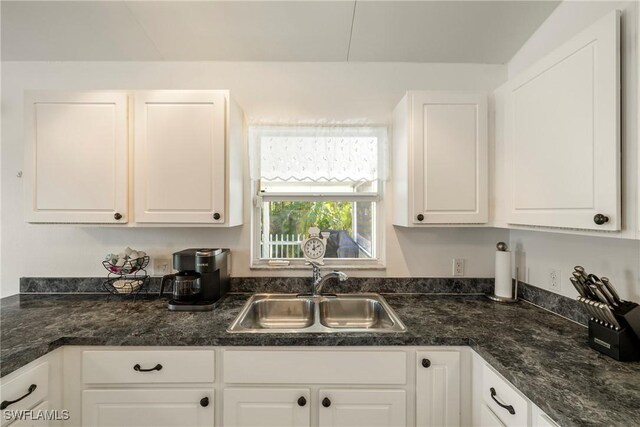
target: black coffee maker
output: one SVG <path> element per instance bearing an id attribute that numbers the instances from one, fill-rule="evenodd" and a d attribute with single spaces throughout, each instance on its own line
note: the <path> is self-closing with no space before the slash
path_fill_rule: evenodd
<path id="1" fill-rule="evenodd" d="M 169 310 L 178 311 L 206 311 L 213 310 L 216 302 L 229 291 L 230 281 L 228 270 L 228 258 L 230 253 L 229 249 L 202 249 L 192 248 L 173 253 L 173 266 L 179 273 L 167 275 L 162 278 L 160 296 L 164 294 L 165 286 L 173 286 L 172 297 L 168 304 Z"/>

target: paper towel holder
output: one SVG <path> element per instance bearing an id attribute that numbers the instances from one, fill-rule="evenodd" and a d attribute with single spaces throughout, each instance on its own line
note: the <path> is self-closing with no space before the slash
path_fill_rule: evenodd
<path id="1" fill-rule="evenodd" d="M 518 301 L 518 294 L 519 274 L 519 270 L 516 266 L 516 274 L 515 283 L 512 295 L 513 295 L 513 298 L 509 298 L 500 296 L 494 294 L 485 294 L 486 297 L 495 302 L 506 303 L 514 303 Z M 501 241 L 497 246 L 498 251 L 507 251 L 507 245 Z"/>

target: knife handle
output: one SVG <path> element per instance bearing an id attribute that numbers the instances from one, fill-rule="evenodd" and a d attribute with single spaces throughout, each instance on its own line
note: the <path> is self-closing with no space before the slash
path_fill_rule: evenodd
<path id="1" fill-rule="evenodd" d="M 614 286 L 613 286 L 610 281 L 607 277 L 603 277 L 602 276 L 601 281 L 603 284 L 609 291 L 618 304 L 622 304 L 622 301 Z"/>
<path id="2" fill-rule="evenodd" d="M 604 295 L 603 295 L 595 284 L 591 283 L 588 286 L 597 298 L 597 301 L 604 303 L 608 305 L 608 301 Z"/>
<path id="3" fill-rule="evenodd" d="M 576 271 L 573 271 L 573 276 L 576 280 L 582 287 L 585 293 L 585 297 L 591 299 L 595 299 L 597 298 L 593 293 L 589 287 L 588 284 L 587 278 Z"/>
<path id="4" fill-rule="evenodd" d="M 610 306 L 618 306 L 618 304 L 613 296 L 600 280 L 594 284 L 598 289 L 604 296 L 608 302 L 609 307 Z"/>
<path id="5" fill-rule="evenodd" d="M 579 283 L 575 277 L 571 277 L 570 280 L 573 285 L 581 297 L 587 297 L 583 288 Z"/>

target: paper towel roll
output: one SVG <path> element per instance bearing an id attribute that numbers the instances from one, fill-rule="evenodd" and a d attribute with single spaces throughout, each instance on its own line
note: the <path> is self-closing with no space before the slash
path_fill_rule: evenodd
<path id="1" fill-rule="evenodd" d="M 513 298 L 511 267 L 511 252 L 507 251 L 496 251 L 495 268 L 495 289 L 494 294 L 497 296 L 507 298 Z"/>

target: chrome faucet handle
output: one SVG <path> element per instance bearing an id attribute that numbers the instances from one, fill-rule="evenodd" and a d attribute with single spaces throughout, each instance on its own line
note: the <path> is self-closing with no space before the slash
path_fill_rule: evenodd
<path id="1" fill-rule="evenodd" d="M 334 270 L 334 272 L 337 276 L 338 280 L 341 282 L 345 281 L 348 279 L 348 275 L 342 271 Z"/>

